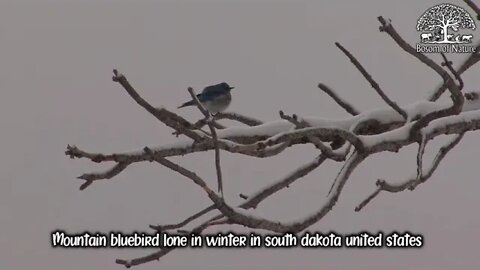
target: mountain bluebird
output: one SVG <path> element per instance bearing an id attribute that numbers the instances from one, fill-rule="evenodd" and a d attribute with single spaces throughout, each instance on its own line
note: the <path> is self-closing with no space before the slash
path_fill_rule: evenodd
<path id="1" fill-rule="evenodd" d="M 213 114 L 224 111 L 228 107 L 231 102 L 231 95 L 230 90 L 234 88 L 230 86 L 225 82 L 223 82 L 218 84 L 205 87 L 201 94 L 197 94 L 197 97 L 201 103 L 209 112 Z M 195 103 L 193 100 L 186 102 L 177 108 L 196 105 Z"/>

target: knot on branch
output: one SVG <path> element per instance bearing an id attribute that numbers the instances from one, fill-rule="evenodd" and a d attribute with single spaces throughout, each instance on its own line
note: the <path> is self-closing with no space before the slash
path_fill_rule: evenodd
<path id="1" fill-rule="evenodd" d="M 384 188 L 386 185 L 386 181 L 383 179 L 377 179 L 376 183 L 375 183 L 377 187 L 382 188 Z"/>
<path id="2" fill-rule="evenodd" d="M 112 79 L 114 82 L 118 82 L 122 79 L 126 77 L 121 73 L 117 71 L 119 70 L 115 69 L 113 69 L 113 71 L 114 77 L 113 75 Z"/>
<path id="3" fill-rule="evenodd" d="M 153 162 L 154 160 L 154 155 L 153 151 L 150 148 L 146 146 L 147 147 L 143 147 L 145 148 L 143 149 L 146 155 L 147 159 L 149 162 Z"/>
<path id="4" fill-rule="evenodd" d="M 465 93 L 464 95 L 467 100 L 471 101 L 478 100 L 479 96 L 478 92 L 467 92 L 469 93 Z"/>
<path id="5" fill-rule="evenodd" d="M 79 149 L 74 145 L 67 145 L 67 150 L 65 151 L 65 155 L 69 156 L 72 159 L 76 158 L 80 158 L 81 156 L 79 152 Z"/>
<path id="6" fill-rule="evenodd" d="M 382 25 L 379 27 L 379 31 L 382 32 L 384 32 L 390 29 L 387 29 L 391 27 L 391 19 L 386 20 L 381 16 L 380 15 L 377 19 L 379 20 Z"/>

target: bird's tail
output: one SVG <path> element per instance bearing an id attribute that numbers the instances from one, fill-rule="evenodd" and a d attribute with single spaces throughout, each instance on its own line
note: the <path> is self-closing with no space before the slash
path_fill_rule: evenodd
<path id="1" fill-rule="evenodd" d="M 194 105 L 194 101 L 192 100 L 187 102 L 186 102 L 179 106 L 178 108 L 181 108 Z"/>

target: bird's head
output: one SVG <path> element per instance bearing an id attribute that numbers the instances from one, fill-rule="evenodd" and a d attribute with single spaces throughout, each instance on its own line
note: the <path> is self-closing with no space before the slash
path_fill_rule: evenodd
<path id="1" fill-rule="evenodd" d="M 231 86 L 225 82 L 221 82 L 223 83 L 220 83 L 220 87 L 221 87 L 226 90 L 229 91 L 232 89 L 233 89 L 235 88 Z"/>

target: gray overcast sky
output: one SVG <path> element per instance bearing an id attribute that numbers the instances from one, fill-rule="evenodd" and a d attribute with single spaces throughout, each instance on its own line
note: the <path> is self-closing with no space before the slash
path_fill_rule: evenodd
<path id="1" fill-rule="evenodd" d="M 76 233 L 86 231 L 148 231 L 148 224 L 175 222 L 210 204 L 203 192 L 184 178 L 154 163 L 135 164 L 112 180 L 99 182 L 82 192 L 77 189 L 81 183 L 75 176 L 106 167 L 83 160 L 71 160 L 63 154 L 67 144 L 75 144 L 86 150 L 102 152 L 126 151 L 175 141 L 171 131 L 137 105 L 120 86 L 111 81 L 112 69 L 117 67 L 150 103 L 165 106 L 193 121 L 201 116 L 194 108 L 176 109 L 188 96 L 187 87 L 201 88 L 224 80 L 235 86 L 233 102 L 229 110 L 268 120 L 277 120 L 279 109 L 304 116 L 340 118 L 349 116 L 315 87 L 320 82 L 328 84 L 363 111 L 385 105 L 334 44 L 337 40 L 353 52 L 394 100 L 404 105 L 425 97 L 441 81 L 437 75 L 401 50 L 386 34 L 378 31 L 377 15 L 391 18 L 396 28 L 411 45 L 419 41 L 419 33 L 415 30 L 416 20 L 428 8 L 443 1 L 322 1 L 109 1 L 51 1 L 1 0 L 0 5 L 0 225 L 0 269 L 124 269 L 113 262 L 117 258 L 133 258 L 151 251 L 143 249 L 51 249 L 49 233 L 57 228 Z M 353 208 L 373 190 L 377 178 L 399 181 L 415 172 L 415 146 L 406 147 L 400 154 L 385 153 L 369 159 L 356 170 L 333 211 L 309 230 L 327 232 L 331 230 L 341 233 L 408 231 L 425 235 L 424 247 L 420 249 L 334 249 L 224 250 L 214 249 L 180 250 L 137 269 L 293 269 L 350 269 L 353 265 L 357 269 L 473 269 L 477 266 L 480 220 L 478 210 L 480 183 L 476 172 L 479 134 L 470 133 L 444 161 L 431 180 L 413 192 L 382 194 L 359 214 Z M 249 194 L 313 158 L 317 154 L 309 147 L 301 146 L 269 159 L 252 159 L 226 153 L 222 155 L 227 201 L 239 203 L 238 193 Z M 257 212 L 268 217 L 288 221 L 309 213 L 322 204 L 339 165 L 328 162 L 315 172 L 263 203 Z M 196 171 L 215 186 L 213 152 L 172 159 Z M 479 66 L 463 75 L 467 86 L 480 85 Z M 427 147 L 426 156 L 431 158 L 439 143 Z M 245 228 L 219 228 L 246 233 Z M 480 39 L 480 31 L 474 31 L 474 41 Z M 449 55 L 456 63 L 462 56 Z M 465 7 L 462 1 L 450 2 Z"/>

